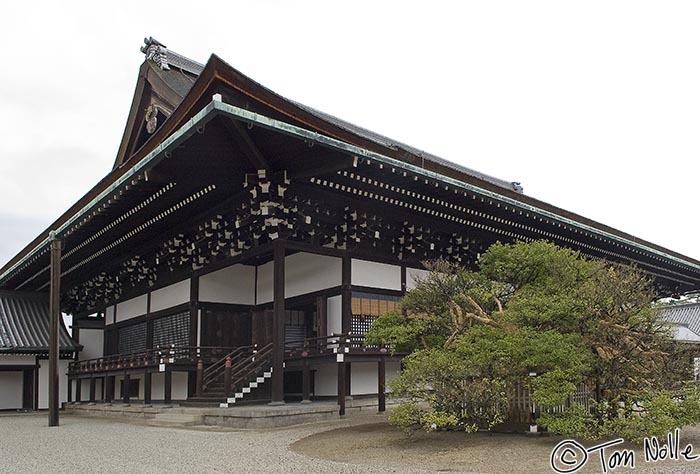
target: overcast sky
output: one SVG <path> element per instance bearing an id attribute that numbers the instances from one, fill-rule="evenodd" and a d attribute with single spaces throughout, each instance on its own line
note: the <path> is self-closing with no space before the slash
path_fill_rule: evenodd
<path id="1" fill-rule="evenodd" d="M 522 182 L 527 194 L 700 260 L 697 207 L 700 142 L 700 2 L 644 1 L 422 1 L 226 1 L 221 7 L 205 3 L 150 0 L 137 2 L 77 2 L 6 2 L 0 14 L 0 267 L 111 170 L 125 124 L 143 54 L 139 50 L 145 36 L 153 36 L 169 48 L 204 64 L 213 52 L 245 74 L 282 95 L 471 168 L 505 179 Z"/>

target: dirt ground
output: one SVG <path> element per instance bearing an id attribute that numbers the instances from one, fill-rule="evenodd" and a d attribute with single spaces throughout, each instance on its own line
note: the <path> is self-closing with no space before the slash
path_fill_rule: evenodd
<path id="1" fill-rule="evenodd" d="M 441 432 L 433 433 L 417 432 L 410 437 L 384 422 L 336 429 L 308 436 L 291 445 L 292 450 L 310 457 L 357 464 L 420 468 L 435 471 L 462 471 L 478 473 L 520 473 L 529 474 L 553 472 L 549 464 L 552 451 L 565 438 L 554 436 L 516 434 L 494 434 L 480 433 L 471 435 L 460 432 Z M 645 462 L 643 446 L 626 443 L 605 449 L 607 472 L 685 473 L 700 472 L 700 458 L 696 461 L 685 460 L 682 456 L 676 461 Z M 700 454 L 700 427 L 685 428 L 680 435 L 680 452 L 690 443 L 693 448 L 693 455 Z M 635 450 L 634 469 L 621 466 L 611 471 L 610 454 L 625 449 Z M 604 472 L 600 460 L 600 450 L 588 453 L 588 461 L 582 469 L 568 472 L 593 473 Z M 602 443 L 576 440 L 587 449 Z M 577 458 L 570 451 L 568 461 L 580 461 L 585 455 L 579 453 Z M 562 473 L 567 466 L 560 466 Z"/>

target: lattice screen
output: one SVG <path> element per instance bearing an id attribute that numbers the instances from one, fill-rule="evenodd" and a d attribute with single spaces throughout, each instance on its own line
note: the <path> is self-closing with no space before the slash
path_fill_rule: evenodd
<path id="1" fill-rule="evenodd" d="M 185 347 L 190 345 L 190 316 L 189 312 L 183 312 L 159 318 L 153 321 L 153 347 L 161 347 L 170 346 Z"/>
<path id="2" fill-rule="evenodd" d="M 132 325 L 123 327 L 118 330 L 118 353 L 123 354 L 128 354 L 143 351 L 147 349 L 147 322 L 143 322 Z"/>
<path id="3" fill-rule="evenodd" d="M 352 298 L 352 309 L 351 332 L 354 334 L 366 334 L 376 318 L 388 312 L 400 311 L 399 304 L 400 297 L 387 295 L 382 295 L 358 293 L 353 293 Z"/>

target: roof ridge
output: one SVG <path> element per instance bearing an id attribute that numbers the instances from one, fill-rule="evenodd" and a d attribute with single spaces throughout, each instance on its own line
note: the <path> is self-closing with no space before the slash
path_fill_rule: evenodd
<path id="1" fill-rule="evenodd" d="M 170 66 L 175 67 L 187 72 L 197 75 L 201 73 L 205 65 L 184 56 L 169 49 L 163 44 L 152 37 L 144 38 L 144 45 L 139 49 L 145 54 L 146 59 L 155 63 L 163 70 L 170 70 Z"/>

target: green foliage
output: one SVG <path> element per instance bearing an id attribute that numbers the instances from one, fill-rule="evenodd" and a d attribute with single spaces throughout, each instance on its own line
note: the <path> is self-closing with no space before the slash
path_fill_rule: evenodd
<path id="1" fill-rule="evenodd" d="M 599 420 L 589 411 L 582 405 L 573 405 L 557 413 L 543 413 L 537 420 L 538 424 L 551 432 L 570 437 L 575 437 L 581 439 L 596 439 L 600 437 Z"/>
<path id="2" fill-rule="evenodd" d="M 579 253 L 542 241 L 537 242 L 493 245 L 479 258 L 478 271 L 469 271 L 443 261 L 426 263 L 430 271 L 402 301 L 403 314 L 388 314 L 377 319 L 366 340 L 373 344 L 391 344 L 394 350 L 411 352 L 400 377 L 392 386 L 394 394 L 429 406 L 419 416 L 412 407 L 416 426 L 423 426 L 429 412 L 435 426 L 442 426 L 453 416 L 462 429 L 489 429 L 506 417 L 509 393 L 517 383 L 532 384 L 532 397 L 544 412 L 538 421 L 552 432 L 590 437 L 623 434 L 630 439 L 700 420 L 700 403 L 694 392 L 674 397 L 667 391 L 680 389 L 682 380 L 689 380 L 691 353 L 674 343 L 652 302 L 657 298 L 648 275 L 633 267 L 585 259 Z M 577 405 L 561 409 L 576 386 L 584 381 L 596 389 L 597 403 L 592 414 Z"/>
<path id="3" fill-rule="evenodd" d="M 427 412 L 427 409 L 419 406 L 415 403 L 411 402 L 407 402 L 399 405 L 392 410 L 389 416 L 389 421 L 392 425 L 402 429 L 408 434 L 422 425 L 421 421 Z"/>

